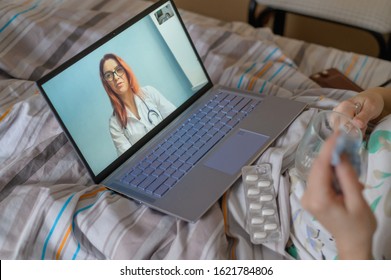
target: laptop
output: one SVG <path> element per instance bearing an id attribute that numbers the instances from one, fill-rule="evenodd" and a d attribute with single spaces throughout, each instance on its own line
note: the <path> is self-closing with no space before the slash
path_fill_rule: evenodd
<path id="1" fill-rule="evenodd" d="M 276 97 L 262 96 L 236 89 L 213 85 L 172 0 L 160 0 L 39 80 L 37 84 L 94 182 L 159 211 L 194 223 L 214 204 L 241 175 L 242 166 L 252 164 L 307 106 L 303 103 Z"/>

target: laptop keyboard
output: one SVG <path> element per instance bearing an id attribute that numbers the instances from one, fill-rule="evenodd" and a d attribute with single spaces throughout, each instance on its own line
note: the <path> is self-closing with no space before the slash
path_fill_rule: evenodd
<path id="1" fill-rule="evenodd" d="M 142 161 L 132 168 L 120 179 L 122 183 L 126 184 L 130 187 L 157 197 L 161 197 L 171 189 L 211 148 L 231 130 L 261 102 L 250 98 L 222 92 L 220 92 L 195 113 L 183 124 L 159 145 Z"/>

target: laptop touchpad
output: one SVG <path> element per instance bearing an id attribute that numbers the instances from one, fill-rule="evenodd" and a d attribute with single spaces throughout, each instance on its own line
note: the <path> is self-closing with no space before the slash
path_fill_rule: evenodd
<path id="1" fill-rule="evenodd" d="M 269 137 L 264 135 L 249 131 L 248 130 L 240 129 L 234 134 L 227 138 L 221 146 L 206 159 L 205 165 L 207 166 L 232 175 L 240 171 L 240 170 L 248 161 L 267 141 Z"/>

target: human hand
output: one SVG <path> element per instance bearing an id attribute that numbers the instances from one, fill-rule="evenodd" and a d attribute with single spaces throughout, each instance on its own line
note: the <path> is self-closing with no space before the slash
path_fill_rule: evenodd
<path id="1" fill-rule="evenodd" d="M 390 90 L 383 88 L 372 88 L 367 90 L 366 90 L 347 100 L 341 102 L 334 110 L 345 114 L 351 117 L 353 121 L 362 131 L 364 134 L 366 129 L 369 122 L 385 115 L 386 115 L 385 108 L 385 96 L 390 95 Z"/>
<path id="2" fill-rule="evenodd" d="M 302 198 L 302 202 L 303 208 L 310 212 L 335 238 L 340 259 L 366 259 L 371 258 L 372 242 L 372 238 L 376 228 L 376 220 L 369 206 L 362 195 L 363 186 L 359 181 L 356 173 L 346 157 L 342 157 L 340 164 L 335 167 L 335 173 L 331 163 L 332 152 L 336 142 L 337 134 L 333 134 L 323 145 L 320 153 L 313 163 L 307 182 L 307 188 Z M 342 193 L 337 193 L 333 187 L 333 181 L 335 175 L 339 181 Z"/>

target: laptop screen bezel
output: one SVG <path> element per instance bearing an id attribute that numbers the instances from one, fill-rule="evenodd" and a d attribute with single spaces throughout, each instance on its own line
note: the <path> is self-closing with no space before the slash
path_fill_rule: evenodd
<path id="1" fill-rule="evenodd" d="M 69 140 L 73 146 L 84 165 L 87 169 L 94 183 L 100 183 L 115 170 L 119 167 L 130 157 L 134 154 L 164 128 L 176 118 L 205 93 L 213 87 L 213 84 L 197 51 L 193 42 L 173 1 L 169 0 L 161 0 L 153 4 L 112 31 L 56 68 L 45 75 L 36 82 L 37 86 L 47 102 L 63 130 Z M 160 7 L 166 5 L 167 3 L 171 4 L 187 37 L 207 80 L 206 84 L 181 105 L 172 113 L 164 119 L 141 139 L 115 160 L 100 172 L 96 175 L 83 155 L 76 142 L 67 128 L 43 87 L 44 84 L 62 72 L 76 63 L 95 50 L 139 21 Z"/>

